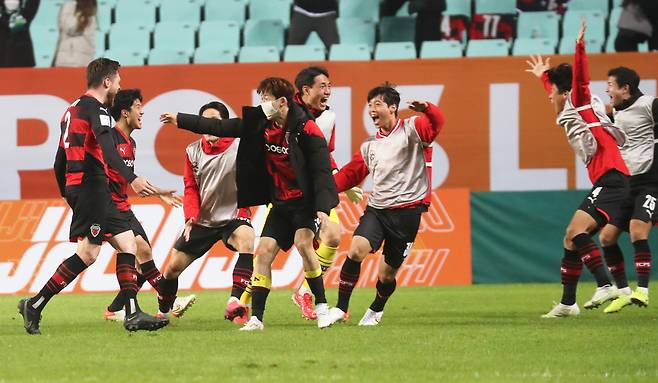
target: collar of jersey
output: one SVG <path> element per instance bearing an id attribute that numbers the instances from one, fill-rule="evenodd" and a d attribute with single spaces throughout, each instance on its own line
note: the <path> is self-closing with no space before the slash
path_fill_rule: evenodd
<path id="1" fill-rule="evenodd" d="M 386 134 L 380 129 L 379 128 L 376 134 L 376 138 L 379 139 L 388 137 L 392 133 L 400 126 L 402 120 L 398 119 L 397 119 L 395 127 L 387 134 Z"/>

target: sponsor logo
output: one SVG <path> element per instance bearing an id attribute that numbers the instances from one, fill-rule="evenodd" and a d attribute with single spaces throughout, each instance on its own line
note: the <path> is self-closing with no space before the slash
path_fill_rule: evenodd
<path id="1" fill-rule="evenodd" d="M 91 233 L 93 237 L 97 237 L 99 234 L 101 230 L 101 228 L 99 224 L 92 224 L 90 227 L 90 233 Z"/>
<path id="2" fill-rule="evenodd" d="M 265 146 L 267 151 L 268 151 L 279 154 L 283 154 L 287 155 L 288 153 L 288 148 L 286 147 L 279 146 L 272 144 L 267 144 L 266 142 Z"/>
<path id="3" fill-rule="evenodd" d="M 119 147 L 120 152 L 124 155 L 126 155 L 126 152 L 124 147 Z"/>
<path id="4" fill-rule="evenodd" d="M 130 159 L 124 159 L 124 162 L 127 167 L 132 168 L 134 167 L 134 160 Z"/>

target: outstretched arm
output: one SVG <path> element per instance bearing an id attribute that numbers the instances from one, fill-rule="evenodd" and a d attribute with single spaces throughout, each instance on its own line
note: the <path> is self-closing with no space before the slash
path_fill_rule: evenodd
<path id="1" fill-rule="evenodd" d="M 358 151 L 353 157 L 351 161 L 341 168 L 338 172 L 334 174 L 334 178 L 338 192 L 343 192 L 360 184 L 366 177 L 370 173 L 367 167 L 360 151 Z"/>
<path id="2" fill-rule="evenodd" d="M 544 61 L 541 55 L 531 55 L 529 60 L 525 62 L 531 67 L 524 71 L 531 73 L 541 80 L 545 90 L 549 96 L 551 92 L 551 85 L 549 80 L 547 71 L 550 69 L 550 57 Z"/>
<path id="3" fill-rule="evenodd" d="M 175 114 L 167 112 L 160 116 L 161 123 L 170 123 L 177 126 L 178 128 L 190 131 L 194 133 L 203 134 L 208 134 L 220 137 L 240 137 L 242 123 L 242 119 L 238 118 L 234 118 L 223 120 L 198 116 L 198 115 L 182 113 Z"/>
<path id="4" fill-rule="evenodd" d="M 578 36 L 576 42 L 576 48 L 573 71 L 572 88 L 571 96 L 573 105 L 577 107 L 589 104 L 591 101 L 591 95 L 589 87 L 589 72 L 586 53 L 585 49 L 584 36 L 586 29 L 586 23 L 584 18 L 583 18 Z"/>

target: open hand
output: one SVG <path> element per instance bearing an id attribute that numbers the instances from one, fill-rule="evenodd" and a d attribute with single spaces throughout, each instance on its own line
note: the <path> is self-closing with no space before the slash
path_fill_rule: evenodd
<path id="1" fill-rule="evenodd" d="M 524 70 L 533 74 L 537 77 L 540 78 L 544 72 L 550 68 L 550 57 L 544 61 L 541 55 L 530 55 L 530 60 L 526 60 L 526 62 L 531 68 Z"/>
<path id="2" fill-rule="evenodd" d="M 169 112 L 166 112 L 160 115 L 160 122 L 164 124 L 165 124 L 169 123 L 177 126 L 177 115 Z"/>
<path id="3" fill-rule="evenodd" d="M 407 102 L 409 109 L 419 112 L 423 112 L 427 109 L 428 105 L 427 102 L 421 101 L 413 100 Z"/>
<path id="4" fill-rule="evenodd" d="M 584 17 L 582 17 L 581 21 L 581 25 L 576 42 L 579 43 L 583 42 L 584 37 L 586 30 L 586 18 Z"/>
<path id="5" fill-rule="evenodd" d="M 158 194 L 159 198 L 164 202 L 169 205 L 176 208 L 182 206 L 183 204 L 183 200 L 181 196 L 177 195 L 174 195 L 175 191 L 171 190 L 172 191 L 165 191 L 165 193 L 162 193 Z"/>

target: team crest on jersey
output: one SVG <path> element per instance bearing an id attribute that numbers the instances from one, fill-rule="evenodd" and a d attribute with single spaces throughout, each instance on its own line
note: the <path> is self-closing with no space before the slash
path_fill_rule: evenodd
<path id="1" fill-rule="evenodd" d="M 97 237 L 99 234 L 101 230 L 101 228 L 99 224 L 92 224 L 90 227 L 90 233 L 91 233 L 93 237 Z"/>

